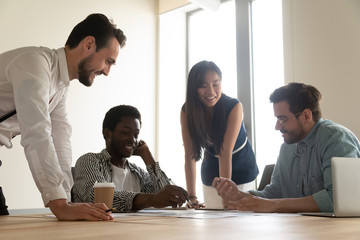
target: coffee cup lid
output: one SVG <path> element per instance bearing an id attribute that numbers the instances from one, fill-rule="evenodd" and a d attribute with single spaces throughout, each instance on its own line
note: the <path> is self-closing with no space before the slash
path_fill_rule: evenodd
<path id="1" fill-rule="evenodd" d="M 112 182 L 101 182 L 101 183 L 96 181 L 94 185 L 94 187 L 115 187 L 115 184 Z"/>

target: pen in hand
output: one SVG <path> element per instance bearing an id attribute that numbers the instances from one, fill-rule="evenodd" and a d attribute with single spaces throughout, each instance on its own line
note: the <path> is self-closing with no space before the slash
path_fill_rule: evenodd
<path id="1" fill-rule="evenodd" d="M 105 212 L 111 212 L 116 210 L 116 208 L 112 208 L 105 210 Z"/>
<path id="2" fill-rule="evenodd" d="M 196 206 L 196 204 L 190 201 L 190 200 L 187 196 L 186 200 L 187 204 L 192 207 L 192 206 Z"/>
<path id="3" fill-rule="evenodd" d="M 190 200 L 187 195 L 186 197 L 185 195 L 186 199 L 186 203 L 190 206 L 196 206 L 196 204 L 190 201 Z M 169 181 L 171 185 L 176 185 L 177 186 L 174 181 L 170 178 L 169 177 Z"/>

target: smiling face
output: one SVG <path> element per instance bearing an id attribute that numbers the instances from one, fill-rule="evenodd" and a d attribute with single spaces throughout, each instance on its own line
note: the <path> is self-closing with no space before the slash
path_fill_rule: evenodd
<path id="1" fill-rule="evenodd" d="M 300 141 L 306 137 L 310 130 L 305 126 L 304 111 L 295 114 L 290 111 L 289 104 L 285 101 L 281 101 L 273 104 L 274 114 L 277 119 L 275 129 L 281 131 L 285 143 L 289 144 L 296 143 Z"/>
<path id="2" fill-rule="evenodd" d="M 102 74 L 106 76 L 109 74 L 111 66 L 115 64 L 120 50 L 120 45 L 116 38 L 113 38 L 110 42 L 107 47 L 103 48 L 97 52 L 95 51 L 90 55 L 83 59 L 78 65 L 78 78 L 80 82 L 86 86 L 91 86 L 96 76 L 100 75 Z"/>
<path id="3" fill-rule="evenodd" d="M 117 159 L 119 160 L 127 158 L 131 156 L 137 144 L 139 132 L 140 132 L 140 123 L 139 119 L 131 117 L 124 116 L 120 122 L 116 126 L 113 132 L 107 129 L 106 141 L 107 151 L 109 152 L 113 159 Z"/>
<path id="4" fill-rule="evenodd" d="M 199 99 L 205 106 L 210 107 L 214 107 L 221 97 L 221 79 L 219 75 L 214 71 L 210 70 L 205 74 L 205 78 L 203 83 L 202 84 L 197 90 Z"/>

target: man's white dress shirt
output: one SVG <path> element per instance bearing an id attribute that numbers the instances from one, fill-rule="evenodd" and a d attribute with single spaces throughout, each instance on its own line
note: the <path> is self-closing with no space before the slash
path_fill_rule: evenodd
<path id="1" fill-rule="evenodd" d="M 26 157 L 28 161 L 32 175 L 38 188 L 41 193 L 45 207 L 51 200 L 60 199 L 70 199 L 70 192 L 73 181 L 71 173 L 72 154 L 70 141 L 71 129 L 67 119 L 66 104 L 66 98 L 70 82 L 64 48 L 53 50 L 42 47 L 26 47 L 13 50 L 0 54 L 0 117 L 16 109 L 17 114 L 0 123 L 0 146 L 12 147 L 11 139 L 15 136 L 21 134 L 21 144 L 24 148 Z"/>

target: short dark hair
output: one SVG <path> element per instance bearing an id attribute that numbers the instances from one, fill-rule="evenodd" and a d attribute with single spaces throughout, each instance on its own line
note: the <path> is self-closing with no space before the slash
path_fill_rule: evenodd
<path id="1" fill-rule="evenodd" d="M 139 120 L 140 121 L 140 125 L 142 124 L 141 119 L 141 115 L 137 108 L 134 107 L 129 105 L 120 105 L 112 108 L 107 112 L 103 121 L 103 132 L 106 128 L 107 129 L 113 132 L 115 129 L 117 125 L 121 121 L 123 117 L 132 117 Z"/>
<path id="2" fill-rule="evenodd" d="M 85 19 L 74 27 L 67 40 L 65 45 L 72 49 L 78 46 L 78 45 L 85 37 L 90 36 L 94 36 L 96 43 L 96 51 L 100 50 L 108 45 L 111 39 L 116 38 L 122 48 L 125 44 L 126 40 L 126 36 L 124 35 L 122 30 L 118 29 L 112 20 L 108 19 L 105 15 L 97 13 L 93 13 L 95 14 L 91 14 Z"/>
<path id="3" fill-rule="evenodd" d="M 275 103 L 282 101 L 287 101 L 289 105 L 291 112 L 295 114 L 303 111 L 306 109 L 310 109 L 312 113 L 315 122 L 321 118 L 321 114 L 320 103 L 322 96 L 320 92 L 313 86 L 304 84 L 305 83 L 300 83 L 292 82 L 275 90 L 270 96 L 270 102 Z"/>

